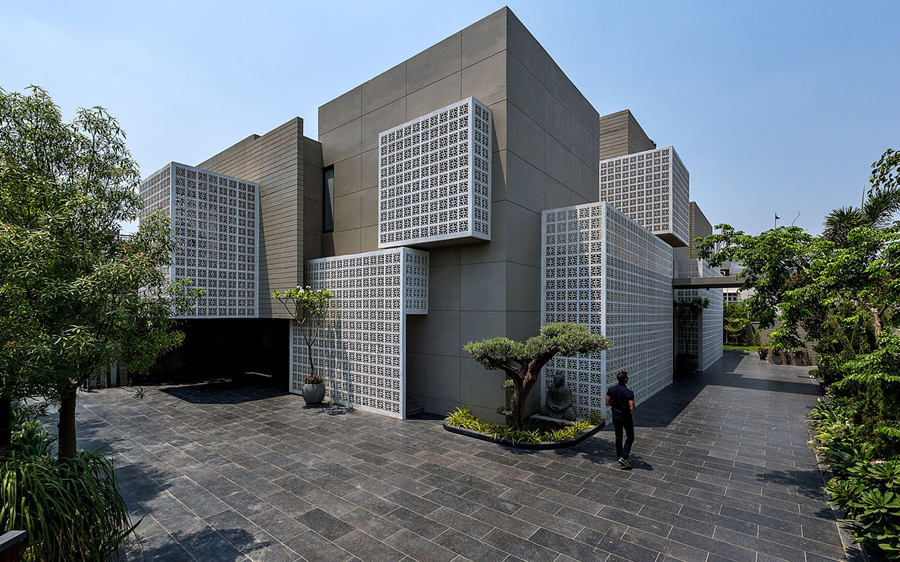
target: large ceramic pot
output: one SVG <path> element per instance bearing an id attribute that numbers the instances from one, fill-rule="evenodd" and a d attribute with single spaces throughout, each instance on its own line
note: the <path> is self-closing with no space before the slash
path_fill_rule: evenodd
<path id="1" fill-rule="evenodd" d="M 325 387 L 324 383 L 319 383 L 315 384 L 302 384 L 301 391 L 302 395 L 306 403 L 310 405 L 321 404 L 325 395 Z"/>

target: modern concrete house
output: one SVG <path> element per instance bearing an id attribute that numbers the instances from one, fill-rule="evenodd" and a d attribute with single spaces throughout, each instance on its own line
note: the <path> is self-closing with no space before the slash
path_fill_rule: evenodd
<path id="1" fill-rule="evenodd" d="M 628 110 L 602 117 L 512 12 L 505 7 L 319 107 L 318 142 L 305 137 L 300 117 L 262 136 L 253 135 L 196 166 L 197 173 L 215 174 L 258 187 L 257 315 L 251 320 L 265 338 L 244 355 L 282 353 L 295 393 L 306 370 L 305 349 L 271 291 L 303 285 L 333 290 L 327 334 L 313 350 L 333 400 L 403 419 L 417 406 L 439 415 L 463 406 L 484 419 L 499 420 L 498 408 L 507 405 L 502 373 L 486 371 L 461 349 L 467 342 L 502 336 L 521 341 L 536 334 L 543 322 L 578 321 L 613 338 L 613 349 L 597 356 L 558 362 L 575 391 L 579 414 L 603 409 L 602 397 L 616 370 L 628 369 L 641 401 L 672 381 L 673 248 L 689 242 L 688 172 L 671 146 L 658 150 Z M 172 198 L 175 235 L 187 240 L 180 227 L 179 200 Z M 542 395 L 534 391 L 527 409 L 537 411 Z M 198 323 L 219 320 L 191 320 L 197 334 L 209 331 Z M 147 204 L 155 205 L 150 184 L 145 182 Z"/>

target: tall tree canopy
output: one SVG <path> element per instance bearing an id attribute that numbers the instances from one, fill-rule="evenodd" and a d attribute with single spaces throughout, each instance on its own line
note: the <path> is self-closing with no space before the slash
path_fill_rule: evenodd
<path id="1" fill-rule="evenodd" d="M 130 238 L 122 236 L 119 224 L 137 219 L 140 208 L 138 168 L 125 147 L 125 134 L 104 108 L 79 109 L 72 123 L 64 122 L 60 111 L 44 90 L 32 86 L 28 94 L 8 93 L 0 88 L 0 319 L 0 410 L 8 412 L 10 400 L 29 395 L 40 395 L 60 405 L 59 457 L 70 458 L 76 456 L 75 411 L 77 389 L 116 362 L 138 372 L 150 366 L 157 356 L 178 345 L 184 337 L 175 329 L 172 313 L 188 308 L 190 300 L 185 283 L 169 284 L 162 268 L 168 264 L 176 243 L 166 219 L 152 215 L 142 222 L 139 231 Z M 8 444 L 8 423 L 0 429 L 0 445 Z"/>
<path id="2" fill-rule="evenodd" d="M 736 231 L 728 225 L 717 225 L 718 233 L 703 240 L 698 246 L 701 256 L 716 264 L 729 260 L 739 261 L 744 265 L 742 289 L 754 289 L 754 294 L 747 302 L 752 314 L 762 320 L 762 327 L 781 324 L 772 336 L 776 344 L 787 349 L 801 345 L 801 328 L 814 343 L 819 354 L 817 374 L 832 387 L 833 396 L 848 401 L 853 418 L 867 438 L 885 455 L 900 454 L 900 264 L 900 223 L 893 221 L 900 206 L 900 154 L 889 149 L 873 165 L 867 199 L 860 208 L 849 207 L 835 210 L 826 218 L 823 236 L 813 236 L 795 227 L 772 229 L 755 236 Z"/>

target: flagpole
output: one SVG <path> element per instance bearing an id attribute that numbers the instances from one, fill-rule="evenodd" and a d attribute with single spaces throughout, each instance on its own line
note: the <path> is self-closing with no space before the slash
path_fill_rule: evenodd
<path id="1" fill-rule="evenodd" d="M 775 213 L 774 228 L 777 228 L 777 221 L 778 221 L 780 217 L 778 217 L 777 212 Z"/>

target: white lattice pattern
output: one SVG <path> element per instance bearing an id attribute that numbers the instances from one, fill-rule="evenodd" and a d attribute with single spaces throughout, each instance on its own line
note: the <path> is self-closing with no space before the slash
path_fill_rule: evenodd
<path id="1" fill-rule="evenodd" d="M 188 318 L 222 318 L 257 317 L 258 238 L 258 184 L 173 162 L 143 181 L 140 192 L 143 202 L 142 218 L 155 209 L 172 218 L 172 229 L 178 242 L 169 275 L 172 280 L 190 279 L 192 286 L 205 288 L 205 295 L 196 301 L 192 312 L 181 317 Z"/>
<path id="2" fill-rule="evenodd" d="M 724 306 L 723 291 L 719 289 L 707 289 L 707 297 L 711 305 L 704 311 L 702 322 L 703 339 L 700 366 L 701 370 L 706 370 L 722 357 L 723 353 L 724 324 L 723 319 Z"/>
<path id="3" fill-rule="evenodd" d="M 606 388 L 615 383 L 615 373 L 627 370 L 637 401 L 643 401 L 672 382 L 672 248 L 609 204 L 595 203 L 543 212 L 543 266 L 542 323 L 575 322 L 586 325 L 595 333 L 601 333 L 612 340 L 611 350 L 586 357 L 556 358 L 544 368 L 544 373 L 562 369 L 572 390 L 578 416 L 587 416 L 592 411 L 605 411 Z M 550 377 L 545 375 L 544 388 L 549 384 Z"/>
<path id="4" fill-rule="evenodd" d="M 683 333 L 677 328 L 677 352 L 692 354 L 698 356 L 698 366 L 700 370 L 705 370 L 723 356 L 723 289 L 679 289 L 675 291 L 677 301 L 687 301 L 697 298 L 709 299 L 709 307 L 703 310 L 698 320 Z"/>
<path id="5" fill-rule="evenodd" d="M 381 133 L 379 137 L 379 248 L 385 248 L 463 238 L 490 240 L 491 184 L 491 111 L 473 97 L 461 101 Z"/>
<path id="6" fill-rule="evenodd" d="M 608 202 L 656 235 L 671 235 L 683 244 L 689 244 L 689 173 L 672 146 L 600 161 L 600 200 Z"/>
<path id="7" fill-rule="evenodd" d="M 712 277 L 721 276 L 721 271 L 710 267 L 706 260 L 697 259 L 695 260 L 676 260 L 675 265 L 675 278 L 681 278 Z"/>
<path id="8" fill-rule="evenodd" d="M 405 417 L 405 368 L 406 314 L 427 314 L 428 252 L 406 248 L 388 250 L 305 261 L 304 274 L 305 284 L 316 290 L 326 288 L 334 295 L 328 302 L 328 312 L 323 331 L 313 348 L 316 373 L 324 377 L 327 391 L 334 402 L 401 418 Z M 291 330 L 291 392 L 300 393 L 303 377 L 309 374 L 307 350 L 297 323 L 293 322 Z"/>

